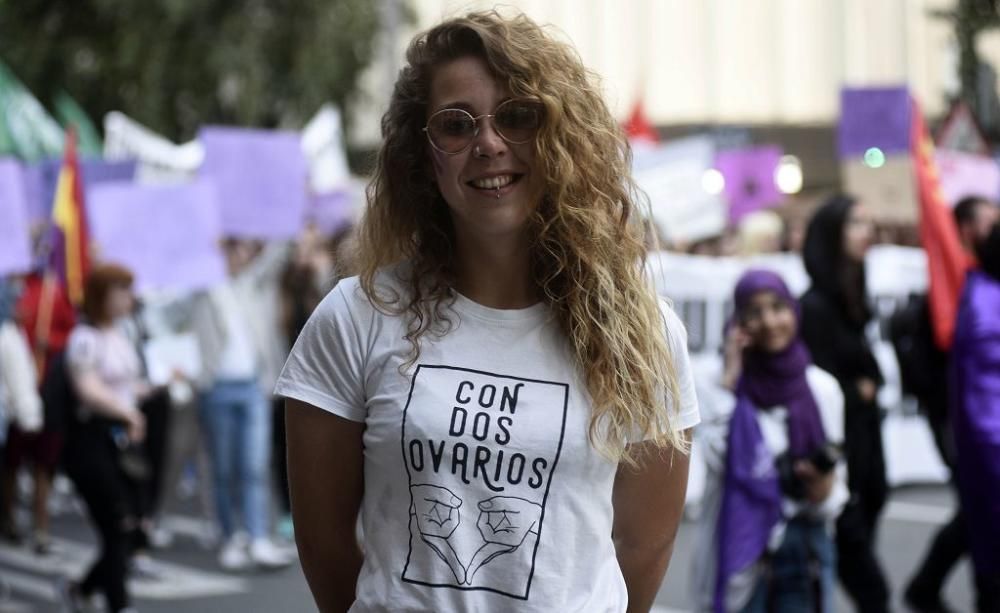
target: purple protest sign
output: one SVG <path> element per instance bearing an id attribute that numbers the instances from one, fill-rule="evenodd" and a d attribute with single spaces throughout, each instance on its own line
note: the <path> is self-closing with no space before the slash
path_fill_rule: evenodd
<path id="1" fill-rule="evenodd" d="M 26 168 L 25 177 L 28 194 L 29 219 L 33 222 L 50 218 L 60 171 L 63 160 L 50 159 Z M 135 161 L 119 161 L 111 162 L 99 159 L 83 159 L 79 162 L 85 202 L 92 187 L 104 182 L 132 181 L 135 175 L 137 165 Z"/>
<path id="2" fill-rule="evenodd" d="M 354 207 L 355 199 L 364 197 L 364 193 L 358 194 L 356 190 L 346 188 L 324 194 L 313 194 L 309 199 L 309 210 L 306 216 L 324 236 L 332 236 L 342 229 L 354 222 Z"/>
<path id="3" fill-rule="evenodd" d="M 267 239 L 296 237 L 303 227 L 307 205 L 308 169 L 298 134 L 293 132 L 219 127 L 206 127 L 199 131 L 199 138 L 205 149 L 205 158 L 200 171 L 201 176 L 212 180 L 217 187 L 220 200 L 223 232 L 228 235 Z"/>
<path id="4" fill-rule="evenodd" d="M 729 221 L 736 224 L 744 215 L 760 209 L 777 206 L 784 201 L 784 197 L 775 184 L 774 176 L 782 155 L 782 150 L 776 146 L 762 146 L 743 149 L 724 151 L 717 153 L 715 165 L 725 178 L 725 193 L 729 202 Z"/>
<path id="5" fill-rule="evenodd" d="M 0 275 L 28 272 L 31 267 L 31 244 L 25 188 L 22 167 L 15 159 L 0 159 Z"/>
<path id="6" fill-rule="evenodd" d="M 1000 200 L 1000 166 L 995 159 L 962 152 L 937 149 L 934 154 L 939 173 L 941 189 L 946 201 L 952 208 L 961 199 L 970 196 L 984 197 L 995 202 Z"/>
<path id="7" fill-rule="evenodd" d="M 218 200 L 214 186 L 207 182 L 157 186 L 109 182 L 96 185 L 89 195 L 88 214 L 92 236 L 99 259 L 127 265 L 135 274 L 139 291 L 162 289 L 184 291 L 201 289 L 211 286 L 225 279 L 225 266 L 219 246 L 221 232 Z"/>
<path id="8" fill-rule="evenodd" d="M 910 152 L 911 108 L 909 92 L 905 87 L 884 88 L 844 88 L 841 93 L 841 114 L 838 129 L 838 152 L 841 159 L 860 157 L 871 148 L 878 148 L 886 155 Z"/>

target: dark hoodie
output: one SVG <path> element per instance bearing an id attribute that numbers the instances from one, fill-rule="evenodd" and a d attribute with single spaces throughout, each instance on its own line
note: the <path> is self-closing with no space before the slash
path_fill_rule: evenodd
<path id="1" fill-rule="evenodd" d="M 813 284 L 801 300 L 802 313 L 801 334 L 813 357 L 814 363 L 834 376 L 840 384 L 845 396 L 845 444 L 848 463 L 849 483 L 851 491 L 867 490 L 865 497 L 879 507 L 884 500 L 886 486 L 880 426 L 880 412 L 876 403 L 863 400 L 858 389 L 858 380 L 871 379 L 879 386 L 883 380 L 864 330 L 872 315 L 867 303 L 863 264 L 849 262 L 843 251 L 844 226 L 855 201 L 847 196 L 834 196 L 819 209 L 808 225 L 803 252 L 804 264 Z"/>

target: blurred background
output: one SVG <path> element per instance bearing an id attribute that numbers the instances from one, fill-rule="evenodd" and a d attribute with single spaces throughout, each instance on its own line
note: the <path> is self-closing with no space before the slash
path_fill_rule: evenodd
<path id="1" fill-rule="evenodd" d="M 190 324 L 197 296 L 250 270 L 276 345 L 286 350 L 296 333 L 292 313 L 301 320 L 347 268 L 353 227 L 364 207 L 364 185 L 380 141 L 379 123 L 410 39 L 444 18 L 497 4 L 438 0 L 145 0 L 0 0 L 0 276 L 27 289 L 59 268 L 58 297 L 74 309 L 66 256 L 53 247 L 75 231 L 85 243 L 89 261 L 122 263 L 133 272 L 139 304 L 131 332 L 147 364 L 145 377 L 170 388 L 156 425 L 159 443 L 144 451 L 157 477 L 146 484 L 149 545 L 129 578 L 140 611 L 314 611 L 297 563 L 226 568 L 216 556 L 220 538 L 210 493 L 211 460 L 203 448 L 192 390 L 169 382 L 171 370 L 198 370 L 198 343 Z M 878 546 L 898 602 L 933 537 L 955 511 L 948 470 L 934 443 L 934 431 L 907 385 L 890 332 L 893 316 L 928 288 L 928 237 L 920 235 L 921 203 L 930 199 L 947 208 L 970 196 L 996 205 L 1000 192 L 1000 2 L 984 0 L 511 0 L 500 11 L 522 11 L 573 44 L 602 85 L 608 103 L 632 142 L 634 175 L 647 196 L 657 246 L 649 258 L 658 289 L 673 301 L 686 324 L 700 386 L 717 376 L 732 285 L 744 269 L 757 265 L 780 271 L 795 293 L 809 286 L 799 252 L 807 222 L 818 204 L 835 191 L 858 195 L 876 219 L 876 244 L 868 255 L 868 290 L 876 315 L 868 332 L 886 381 L 878 396 L 886 412 L 883 431 L 892 494 Z M 7 497 L 0 554 L 0 611 L 63 611 L 61 578 L 79 574 L 95 556 L 95 540 L 73 486 L 55 469 L 50 494 L 38 499 L 39 459 L 26 452 L 4 462 Z M 273 408 L 271 540 L 291 561 L 293 532 L 283 491 L 280 407 Z M 688 561 L 696 542 L 687 522 L 657 604 L 660 611 L 690 611 Z M 942 592 L 957 612 L 973 610 L 969 563 L 962 559 Z M 40 316 L 38 297 L 17 317 L 29 335 L 55 336 L 53 319 Z M 687 516 L 697 519 L 704 476 L 696 443 Z M 917 178 L 932 165 L 936 189 L 932 197 Z M 921 133 L 933 140 L 934 151 L 922 157 Z M 84 221 L 67 227 L 61 205 Z M 79 181 L 78 194 L 59 187 L 63 181 Z M 233 253 L 246 260 L 234 272 Z"/>

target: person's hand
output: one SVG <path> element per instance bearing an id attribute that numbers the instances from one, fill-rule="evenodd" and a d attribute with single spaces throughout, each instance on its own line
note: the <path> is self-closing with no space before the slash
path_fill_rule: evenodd
<path id="1" fill-rule="evenodd" d="M 857 381 L 857 389 L 862 400 L 867 403 L 871 403 L 875 401 L 878 388 L 876 382 L 869 378 L 862 378 Z"/>
<path id="2" fill-rule="evenodd" d="M 537 530 L 536 526 L 541 516 L 541 506 L 533 502 L 515 497 L 497 496 L 477 503 L 480 513 L 477 525 L 484 540 L 488 543 L 495 543 L 513 547 L 517 547 L 523 542 L 529 531 Z"/>
<path id="3" fill-rule="evenodd" d="M 724 371 L 722 379 L 722 385 L 731 390 L 735 389 L 742 372 L 742 358 L 744 350 L 750 345 L 751 340 L 749 335 L 740 324 L 733 324 L 727 331 L 724 348 Z"/>
<path id="4" fill-rule="evenodd" d="M 132 410 L 127 415 L 125 419 L 126 431 L 129 441 L 136 444 L 140 443 L 144 440 L 146 432 L 146 421 L 144 416 L 139 410 Z"/>
<path id="5" fill-rule="evenodd" d="M 805 487 L 806 499 L 813 504 L 820 504 L 828 498 L 833 488 L 835 476 L 833 470 L 826 473 L 820 472 L 809 460 L 800 460 L 794 464 L 794 471 L 796 475 L 803 483 Z"/>
<path id="6" fill-rule="evenodd" d="M 461 521 L 459 509 L 463 501 L 446 488 L 432 485 L 411 485 L 411 493 L 413 504 L 412 512 L 416 518 L 419 531 L 422 535 L 446 538 L 450 537 Z"/>

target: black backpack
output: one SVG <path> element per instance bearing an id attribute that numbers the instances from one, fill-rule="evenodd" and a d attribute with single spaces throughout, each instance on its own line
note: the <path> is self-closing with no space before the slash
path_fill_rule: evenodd
<path id="1" fill-rule="evenodd" d="M 947 353 L 938 348 L 935 343 L 927 295 L 912 294 L 905 305 L 896 311 L 891 317 L 889 323 L 889 337 L 899 364 L 902 389 L 905 394 L 914 396 L 925 410 L 934 410 L 937 403 L 945 397 L 944 388 L 947 377 Z"/>

